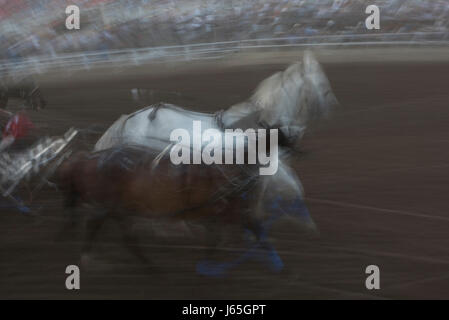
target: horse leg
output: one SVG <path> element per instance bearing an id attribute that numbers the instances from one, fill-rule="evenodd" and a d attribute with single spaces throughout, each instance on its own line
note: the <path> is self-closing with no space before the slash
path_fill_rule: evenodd
<path id="1" fill-rule="evenodd" d="M 214 241 L 212 246 L 207 250 L 206 256 L 206 260 L 201 261 L 197 263 L 196 268 L 197 273 L 203 275 L 213 277 L 221 277 L 227 274 L 228 271 L 246 261 L 250 255 L 250 250 L 249 250 L 233 260 L 228 262 L 219 262 L 207 259 L 212 253 L 216 252 L 219 247 L 225 243 L 228 239 L 226 237 L 228 234 L 230 226 L 216 223 L 216 227 L 211 229 L 210 232 Z"/>
<path id="2" fill-rule="evenodd" d="M 0 94 L 0 109 L 6 109 L 7 107 L 8 102 L 9 98 L 8 93 L 5 92 Z"/>
<path id="3" fill-rule="evenodd" d="M 39 102 L 40 109 L 44 109 L 46 107 L 47 103 L 44 97 L 40 88 L 38 88 L 37 91 L 37 95 Z"/>
<path id="4" fill-rule="evenodd" d="M 34 108 L 33 103 L 32 95 L 29 91 L 31 90 L 27 88 L 22 91 L 22 97 L 25 101 L 24 106 L 28 108 L 29 107 Z"/>
<path id="5" fill-rule="evenodd" d="M 32 107 L 33 109 L 38 110 L 45 108 L 46 104 L 46 102 L 42 95 L 40 88 L 36 88 L 34 92 L 32 93 L 31 100 Z"/>
<path id="6" fill-rule="evenodd" d="M 39 110 L 40 108 L 38 97 L 38 93 L 35 91 L 28 97 L 30 106 L 33 110 Z"/>
<path id="7" fill-rule="evenodd" d="M 90 255 L 95 240 L 98 234 L 98 232 L 108 216 L 107 213 L 99 215 L 93 217 L 88 220 L 86 226 L 86 233 L 81 255 L 81 265 L 87 266 L 90 260 L 89 253 Z"/>
<path id="8" fill-rule="evenodd" d="M 206 259 L 210 259 L 217 251 L 220 246 L 224 243 L 224 237 L 225 229 L 224 231 L 225 226 L 224 226 L 218 221 L 213 221 L 208 225 L 207 238 L 207 248 L 206 253 L 205 255 Z"/>
<path id="9" fill-rule="evenodd" d="M 66 195 L 63 205 L 66 215 L 63 220 L 65 220 L 61 229 L 56 236 L 56 240 L 63 241 L 68 239 L 67 235 L 75 228 L 78 222 L 79 217 L 77 217 L 76 209 L 78 202 L 78 195 L 72 191 L 70 194 Z"/>
<path id="10" fill-rule="evenodd" d="M 267 228 L 260 222 L 252 221 L 246 225 L 246 228 L 254 234 L 256 238 L 256 242 L 245 254 L 246 258 L 253 258 L 266 264 L 271 271 L 276 272 L 280 272 L 284 267 L 282 260 L 273 246 L 269 243 L 267 233 Z"/>
<path id="11" fill-rule="evenodd" d="M 151 260 L 147 258 L 144 253 L 143 248 L 141 244 L 140 238 L 132 232 L 132 228 L 133 224 L 129 218 L 121 216 L 116 215 L 113 217 L 119 225 L 122 232 L 123 238 L 123 242 L 126 248 L 128 248 L 133 255 L 146 266 L 153 268 Z"/>

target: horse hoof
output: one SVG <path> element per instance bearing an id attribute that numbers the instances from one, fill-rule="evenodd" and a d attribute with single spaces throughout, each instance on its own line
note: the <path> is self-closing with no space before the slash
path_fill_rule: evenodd
<path id="1" fill-rule="evenodd" d="M 31 213 L 31 209 L 28 207 L 24 205 L 20 205 L 17 207 L 20 212 L 24 214 L 29 214 Z"/>
<path id="2" fill-rule="evenodd" d="M 196 268 L 196 272 L 200 275 L 211 277 L 222 277 L 226 275 L 227 274 L 227 270 L 229 267 L 228 265 L 224 263 L 220 263 L 209 261 L 201 261 L 197 263 Z"/>
<path id="3" fill-rule="evenodd" d="M 271 272 L 277 273 L 281 272 L 284 268 L 284 264 L 282 260 L 278 254 L 273 250 L 274 251 L 268 252 L 264 252 L 264 251 L 257 253 L 254 257 L 254 259 L 266 265 Z"/>
<path id="4" fill-rule="evenodd" d="M 270 271 L 277 273 L 281 272 L 284 268 L 284 264 L 281 258 L 276 253 L 274 254 L 270 254 L 270 263 L 269 267 Z"/>

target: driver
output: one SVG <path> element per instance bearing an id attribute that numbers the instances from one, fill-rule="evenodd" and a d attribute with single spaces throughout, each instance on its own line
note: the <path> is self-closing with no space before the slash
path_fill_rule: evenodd
<path id="1" fill-rule="evenodd" d="M 0 153 L 6 149 L 13 144 L 16 140 L 21 138 L 27 136 L 29 131 L 34 128 L 33 124 L 26 114 L 23 112 L 19 112 L 14 115 L 7 111 L 0 109 L 0 125 L 1 123 L 3 128 L 2 133 L 2 139 L 0 143 Z M 7 123 L 3 126 L 3 123 Z M 7 121 L 2 121 L 4 119 Z"/>

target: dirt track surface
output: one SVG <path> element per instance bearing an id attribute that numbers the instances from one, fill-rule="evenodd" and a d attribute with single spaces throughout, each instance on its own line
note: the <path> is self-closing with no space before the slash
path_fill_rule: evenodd
<path id="1" fill-rule="evenodd" d="M 201 241 L 176 237 L 157 239 L 145 235 L 144 227 L 140 228 L 147 251 L 162 271 L 150 274 L 123 246 L 118 230 L 113 224 L 106 225 L 94 250 L 94 261 L 81 275 L 81 290 L 68 292 L 64 287 L 66 265 L 78 264 L 84 227 L 79 225 L 68 241 L 55 241 L 55 235 L 61 226 L 61 202 L 55 191 L 47 191 L 40 201 L 43 206 L 38 219 L 31 219 L 10 209 L 0 209 L 0 298 L 55 298 L 234 299 L 292 299 L 449 298 L 449 216 L 447 194 L 449 182 L 449 154 L 447 133 L 449 125 L 449 62 L 401 63 L 359 63 L 328 63 L 324 65 L 341 106 L 329 120 L 321 123 L 308 132 L 303 141 L 304 156 L 292 162 L 305 188 L 308 207 L 320 230 L 320 238 L 308 238 L 285 226 L 277 228 L 273 234 L 273 241 L 287 268 L 282 274 L 272 274 L 256 263 L 248 263 L 239 267 L 224 279 L 208 279 L 195 274 L 195 264 L 204 255 L 204 245 Z M 213 111 L 227 107 L 246 98 L 258 82 L 272 73 L 286 67 L 283 62 L 254 66 L 220 67 L 177 75 L 173 73 L 167 76 L 135 75 L 123 71 L 101 80 L 79 76 L 77 81 L 44 81 L 42 87 L 49 102 L 48 109 L 32 116 L 42 132 L 60 134 L 70 126 L 105 128 L 123 113 L 129 113 L 147 104 L 161 100 L 200 110 Z M 373 263 L 381 269 L 381 290 L 369 292 L 365 287 L 365 268 Z M 131 100 L 130 88 L 146 88 L 154 91 L 140 106 Z"/>

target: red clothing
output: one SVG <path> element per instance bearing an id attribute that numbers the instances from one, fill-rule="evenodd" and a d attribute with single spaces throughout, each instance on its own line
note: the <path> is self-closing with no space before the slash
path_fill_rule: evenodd
<path id="1" fill-rule="evenodd" d="M 3 138 L 10 136 L 14 137 L 15 139 L 23 137 L 27 135 L 30 129 L 34 128 L 34 126 L 30 119 L 23 113 L 18 113 L 16 114 L 10 118 L 3 131 Z"/>

